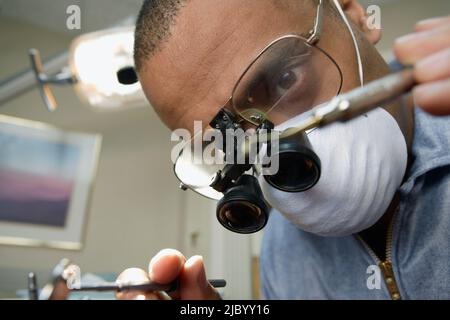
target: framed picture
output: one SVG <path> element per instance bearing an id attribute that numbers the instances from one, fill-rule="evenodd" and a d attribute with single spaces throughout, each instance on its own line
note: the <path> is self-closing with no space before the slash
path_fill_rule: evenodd
<path id="1" fill-rule="evenodd" d="M 64 249 L 78 250 L 82 248 L 86 220 L 89 207 L 89 201 L 96 172 L 101 142 L 101 136 L 93 134 L 70 132 L 41 123 L 8 116 L 0 115 L 0 244 L 50 247 Z"/>

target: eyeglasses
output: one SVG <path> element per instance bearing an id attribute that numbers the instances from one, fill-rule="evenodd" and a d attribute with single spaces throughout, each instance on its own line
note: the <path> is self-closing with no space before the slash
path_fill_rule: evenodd
<path id="1" fill-rule="evenodd" d="M 323 14 L 323 0 L 317 0 L 317 5 L 314 26 L 309 32 L 300 35 L 294 34 L 285 35 L 273 41 L 260 52 L 247 67 L 234 86 L 231 97 L 224 108 L 238 115 L 241 121 L 245 121 L 255 126 L 261 125 L 267 119 L 275 125 L 280 124 L 297 115 L 307 111 L 313 107 L 330 100 L 341 92 L 343 78 L 342 73 L 336 61 L 325 51 L 316 45 L 321 38 Z"/>

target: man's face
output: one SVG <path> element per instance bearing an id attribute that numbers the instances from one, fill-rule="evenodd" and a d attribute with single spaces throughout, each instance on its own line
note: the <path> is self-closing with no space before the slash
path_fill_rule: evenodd
<path id="1" fill-rule="evenodd" d="M 190 0 L 182 7 L 172 28 L 170 37 L 153 56 L 146 61 L 139 75 L 145 94 L 164 123 L 171 129 L 184 128 L 192 131 L 195 120 L 208 124 L 218 111 L 230 98 L 234 85 L 244 71 L 261 50 L 278 37 L 289 34 L 304 34 L 313 27 L 316 10 L 315 1 L 305 0 L 236 0 L 218 1 Z M 343 76 L 343 92 L 356 87 L 359 83 L 355 53 L 350 35 L 339 19 L 334 16 L 326 5 L 323 20 L 323 31 L 317 46 L 326 51 L 334 59 L 341 69 Z"/>

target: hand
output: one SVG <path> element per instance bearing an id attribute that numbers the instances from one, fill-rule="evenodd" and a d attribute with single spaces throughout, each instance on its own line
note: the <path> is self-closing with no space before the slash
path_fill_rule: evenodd
<path id="1" fill-rule="evenodd" d="M 126 270 L 120 274 L 117 280 L 118 283 L 126 284 L 139 283 L 153 281 L 162 284 L 169 284 L 178 277 L 180 282 L 179 290 L 170 293 L 170 296 L 164 292 L 149 292 L 127 291 L 117 293 L 116 298 L 122 300 L 142 299 L 149 300 L 163 300 L 170 299 L 193 300 L 207 300 L 220 299 L 219 293 L 211 286 L 207 280 L 203 260 L 201 256 L 193 256 L 188 260 L 178 251 L 171 249 L 166 249 L 161 251 L 150 260 L 148 273 L 141 269 L 134 268 Z"/>
<path id="2" fill-rule="evenodd" d="M 415 28 L 415 33 L 397 39 L 394 48 L 398 61 L 405 65 L 414 65 L 414 71 L 416 80 L 418 84 L 413 91 L 415 101 L 418 106 L 428 112 L 437 115 L 450 115 L 450 16 L 446 17 L 425 20 L 418 23 Z"/>

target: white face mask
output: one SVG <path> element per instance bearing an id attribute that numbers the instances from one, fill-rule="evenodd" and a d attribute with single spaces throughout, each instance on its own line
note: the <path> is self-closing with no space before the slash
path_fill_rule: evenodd
<path id="1" fill-rule="evenodd" d="M 403 179 L 407 164 L 407 146 L 403 135 L 395 119 L 385 109 L 379 108 L 367 114 L 345 123 L 337 123 L 309 132 L 308 136 L 312 146 L 321 160 L 322 170 L 320 181 L 311 189 L 300 193 L 290 193 L 281 191 L 272 187 L 261 176 L 259 180 L 263 193 L 269 204 L 280 212 L 290 221 L 305 231 L 324 236 L 344 236 L 356 233 L 368 228 L 376 223 L 386 211 Z M 362 61 L 355 35 L 338 1 L 333 1 L 352 37 L 356 53 L 360 82 L 364 83 Z M 296 126 L 304 115 L 300 115 L 279 126 L 278 130 Z"/>
<path id="2" fill-rule="evenodd" d="M 379 108 L 367 114 L 345 123 L 337 123 L 311 131 L 308 136 L 314 150 L 321 160 L 322 172 L 319 182 L 311 189 L 304 192 L 294 193 L 284 192 L 274 188 L 267 183 L 263 177 L 259 179 L 264 196 L 268 203 L 301 229 L 321 236 L 345 236 L 359 232 L 375 224 L 385 212 L 390 204 L 397 189 L 400 185 L 405 173 L 407 162 L 407 146 L 403 135 L 395 119 L 385 109 Z M 301 115 L 276 128 L 280 130 L 296 125 Z"/>

